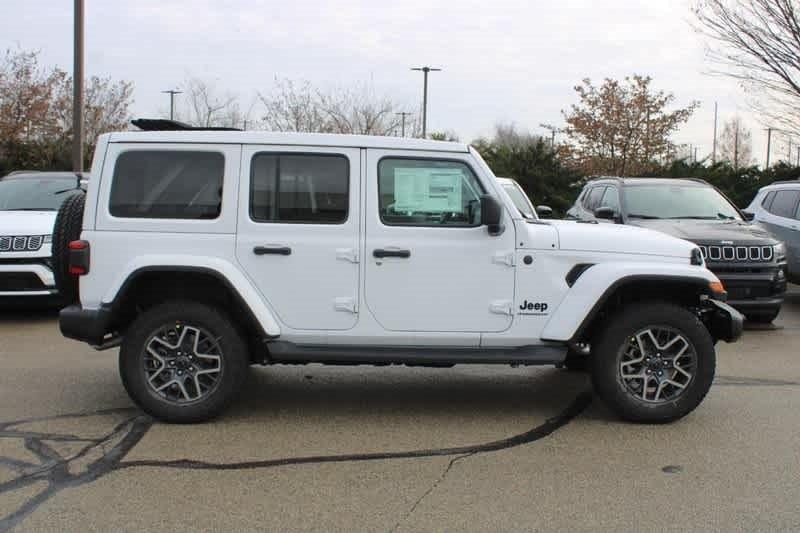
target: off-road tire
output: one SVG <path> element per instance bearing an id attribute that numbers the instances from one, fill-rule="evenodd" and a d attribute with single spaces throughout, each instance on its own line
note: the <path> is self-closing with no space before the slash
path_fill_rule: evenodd
<path id="1" fill-rule="evenodd" d="M 80 239 L 85 200 L 85 195 L 82 191 L 69 197 L 62 203 L 56 217 L 52 237 L 52 250 L 53 272 L 62 305 L 68 305 L 78 301 L 79 296 L 78 277 L 69 273 L 69 250 L 68 246 L 71 241 Z"/>
<path id="2" fill-rule="evenodd" d="M 125 335 L 119 354 L 119 370 L 123 384 L 129 395 L 141 409 L 161 421 L 173 423 L 191 423 L 207 421 L 219 415 L 230 403 L 241 389 L 248 374 L 249 361 L 247 345 L 241 334 L 227 315 L 215 307 L 191 301 L 173 301 L 158 305 L 142 313 L 133 323 Z M 144 368 L 145 351 L 153 333 L 164 327 L 178 323 L 202 328 L 212 334 L 219 344 L 222 354 L 222 372 L 215 389 L 206 396 L 191 403 L 181 404 L 172 403 L 160 397 L 148 383 Z"/>
<path id="3" fill-rule="evenodd" d="M 696 408 L 706 395 L 714 379 L 716 357 L 713 341 L 707 329 L 694 314 L 683 308 L 666 302 L 651 302 L 631 305 L 607 321 L 597 341 L 592 343 L 591 372 L 593 385 L 597 394 L 613 412 L 626 421 L 641 423 L 667 423 L 681 418 Z M 621 351 L 630 337 L 644 328 L 661 326 L 674 329 L 687 339 L 695 349 L 696 365 L 693 377 L 681 394 L 673 400 L 657 403 L 649 403 L 637 397 L 626 387 L 620 372 Z"/>

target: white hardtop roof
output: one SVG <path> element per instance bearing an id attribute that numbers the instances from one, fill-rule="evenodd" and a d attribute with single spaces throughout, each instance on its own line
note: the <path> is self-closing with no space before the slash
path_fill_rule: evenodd
<path id="1" fill-rule="evenodd" d="M 282 132 L 248 131 L 224 131 L 191 130 L 187 131 L 141 131 L 119 132 L 109 134 L 109 143 L 182 143 L 227 144 L 282 145 L 324 147 L 342 147 L 451 152 L 469 152 L 468 144 L 423 139 L 380 136 Z"/>

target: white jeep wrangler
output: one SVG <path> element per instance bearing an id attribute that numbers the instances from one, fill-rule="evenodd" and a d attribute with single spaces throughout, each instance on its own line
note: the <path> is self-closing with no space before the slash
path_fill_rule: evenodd
<path id="1" fill-rule="evenodd" d="M 251 363 L 401 364 L 439 367 L 457 364 L 570 365 L 586 362 L 598 395 L 623 419 L 659 423 L 683 417 L 700 403 L 714 379 L 716 340 L 735 341 L 742 332 L 742 316 L 724 303 L 723 285 L 705 266 L 699 248 L 686 241 L 628 226 L 540 220 L 520 213 L 477 152 L 465 144 L 385 137 L 196 130 L 123 132 L 100 137 L 86 194 L 63 205 L 55 235 L 69 251 L 56 258 L 70 274 L 58 281 L 74 289 L 79 279 L 79 299 L 60 312 L 62 334 L 102 349 L 120 345 L 119 366 L 124 387 L 141 409 L 171 423 L 199 421 L 218 415 L 239 391 Z"/>

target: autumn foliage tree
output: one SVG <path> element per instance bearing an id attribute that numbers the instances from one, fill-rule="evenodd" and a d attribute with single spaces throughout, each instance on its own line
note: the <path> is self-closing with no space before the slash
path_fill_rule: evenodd
<path id="1" fill-rule="evenodd" d="M 563 113 L 567 125 L 564 130 L 570 142 L 562 148 L 567 161 L 587 175 L 615 175 L 626 176 L 647 172 L 670 157 L 674 147 L 670 137 L 681 125 L 687 121 L 698 104 L 694 102 L 683 108 L 669 110 L 675 99 L 674 94 L 651 88 L 652 81 L 650 77 L 636 75 L 620 80 L 605 79 L 602 85 L 596 86 L 588 79 L 584 79 L 581 84 L 575 87 L 579 102 Z"/>
<path id="2" fill-rule="evenodd" d="M 72 79 L 66 72 L 56 67 L 46 68 L 39 64 L 38 53 L 19 50 L 6 52 L 0 60 L 0 172 L 21 168 L 30 169 L 65 169 L 70 167 L 70 148 L 72 140 Z M 84 100 L 84 131 L 87 140 L 85 158 L 88 163 L 98 134 L 127 128 L 133 87 L 130 82 L 113 80 L 106 78 L 92 77 L 86 80 Z"/>

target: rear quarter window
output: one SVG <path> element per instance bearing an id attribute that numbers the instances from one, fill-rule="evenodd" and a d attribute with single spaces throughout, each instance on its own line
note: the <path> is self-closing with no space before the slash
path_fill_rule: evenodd
<path id="1" fill-rule="evenodd" d="M 189 219 L 215 219 L 219 217 L 221 209 L 224 169 L 224 156 L 217 152 L 165 150 L 137 150 L 123 153 L 117 158 L 112 180 L 109 209 L 112 216 L 123 218 Z"/>
<path id="2" fill-rule="evenodd" d="M 768 210 L 774 215 L 786 218 L 793 218 L 797 208 L 798 200 L 800 200 L 800 190 L 778 190 Z"/>

